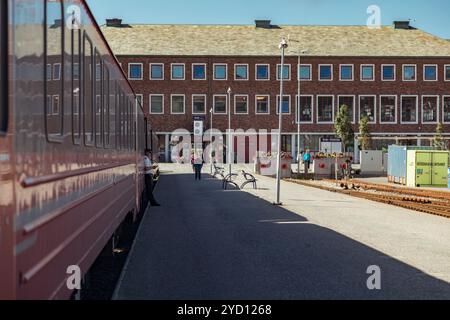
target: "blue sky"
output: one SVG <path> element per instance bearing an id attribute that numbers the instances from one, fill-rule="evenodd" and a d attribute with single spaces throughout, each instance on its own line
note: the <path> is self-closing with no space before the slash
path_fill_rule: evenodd
<path id="1" fill-rule="evenodd" d="M 369 5 L 378 5 L 381 9 L 382 25 L 389 25 L 395 20 L 411 20 L 414 26 L 428 32 L 444 38 L 450 39 L 450 0 L 444 0 L 87 0 L 99 23 L 104 24 L 106 18 L 122 18 L 127 23 L 174 24 L 252 24 L 255 19 L 271 19 L 274 24 L 327 25 L 365 25 L 368 17 L 366 11 Z"/>

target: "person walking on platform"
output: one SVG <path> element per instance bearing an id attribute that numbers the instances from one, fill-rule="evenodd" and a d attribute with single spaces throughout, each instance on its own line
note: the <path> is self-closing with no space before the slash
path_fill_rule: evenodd
<path id="1" fill-rule="evenodd" d="M 199 155 L 195 154 L 193 163 L 195 175 L 195 180 L 201 180 L 201 173 L 203 165 L 203 159 L 201 155 Z"/>
<path id="2" fill-rule="evenodd" d="M 155 199 L 153 195 L 153 170 L 155 166 L 153 165 L 152 160 L 152 152 L 148 149 L 145 150 L 144 163 L 144 170 L 145 182 L 146 194 L 151 206 L 160 206 L 160 205 Z"/>
<path id="3" fill-rule="evenodd" d="M 309 150 L 306 150 L 306 151 L 303 156 L 303 158 L 305 169 L 305 174 L 308 174 L 309 172 L 311 161 L 311 155 Z"/>

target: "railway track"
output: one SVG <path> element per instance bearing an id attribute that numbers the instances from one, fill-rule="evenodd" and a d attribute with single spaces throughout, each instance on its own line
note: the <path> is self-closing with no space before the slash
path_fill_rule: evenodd
<path id="1" fill-rule="evenodd" d="M 430 191 L 430 190 L 417 189 L 405 187 L 394 185 L 384 185 L 371 183 L 363 181 L 357 179 L 353 179 L 346 182 L 349 184 L 354 184 L 354 185 L 364 189 L 369 189 L 378 191 L 382 191 L 395 193 L 408 195 L 411 196 L 423 197 L 450 201 L 450 192 L 438 191 L 434 190 Z M 332 181 L 331 179 L 327 181 Z"/>
<path id="2" fill-rule="evenodd" d="M 409 188 L 403 188 L 372 184 L 353 180 L 339 182 L 340 187 L 331 187 L 318 184 L 315 182 L 287 179 L 286 181 L 299 184 L 304 186 L 317 188 L 323 190 L 344 194 L 373 201 L 392 205 L 420 212 L 439 216 L 443 217 L 450 218 L 450 195 L 445 192 L 439 192 L 423 190 L 417 190 Z M 335 183 L 335 180 L 323 180 L 325 181 Z"/>

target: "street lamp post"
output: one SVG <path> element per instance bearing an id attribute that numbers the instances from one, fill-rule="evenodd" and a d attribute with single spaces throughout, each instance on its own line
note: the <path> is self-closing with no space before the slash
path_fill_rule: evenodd
<path id="1" fill-rule="evenodd" d="M 213 108 L 211 108 L 210 111 L 210 156 L 211 166 L 210 164 L 211 176 L 213 173 L 213 143 L 212 138 L 213 132 L 212 134 L 213 128 Z"/>
<path id="2" fill-rule="evenodd" d="M 227 142 L 228 150 L 228 157 L 227 155 L 229 166 L 229 173 L 231 179 L 232 168 L 231 157 L 231 141 L 232 143 L 231 134 L 231 99 L 232 89 L 229 87 L 227 91 L 228 97 L 228 144 Z"/>
<path id="3" fill-rule="evenodd" d="M 307 50 L 303 50 L 295 53 L 299 54 L 298 55 L 298 64 L 297 71 L 298 83 L 297 104 L 297 110 L 296 115 L 297 113 L 297 120 L 296 118 L 297 124 L 297 161 L 298 165 L 297 168 L 298 178 L 300 175 L 300 137 L 300 116 L 301 118 L 300 112 L 301 96 L 300 98 L 301 92 L 301 55 L 307 53 Z"/>
<path id="4" fill-rule="evenodd" d="M 281 156 L 282 128 L 283 106 L 283 97 L 284 91 L 283 93 L 284 67 L 284 62 L 285 50 L 289 45 L 284 37 L 279 44 L 279 48 L 281 51 L 281 67 L 280 74 L 281 72 L 280 79 L 280 97 L 278 109 L 279 117 L 278 147 L 277 160 L 277 168 L 276 191 L 276 200 L 275 205 L 282 205 L 280 200 L 281 172 Z"/>

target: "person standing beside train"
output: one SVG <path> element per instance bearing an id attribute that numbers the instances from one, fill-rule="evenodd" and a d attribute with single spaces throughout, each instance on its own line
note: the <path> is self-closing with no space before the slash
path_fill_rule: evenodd
<path id="1" fill-rule="evenodd" d="M 144 170 L 145 182 L 146 194 L 151 206 L 160 206 L 160 205 L 155 199 L 153 195 L 153 171 L 152 171 L 155 167 L 152 162 L 152 154 L 151 150 L 147 149 L 145 150 L 144 163 Z"/>

